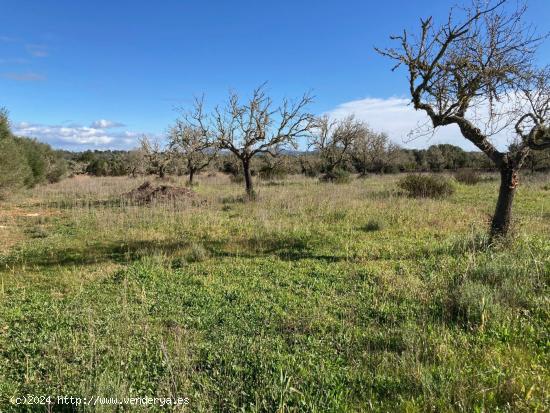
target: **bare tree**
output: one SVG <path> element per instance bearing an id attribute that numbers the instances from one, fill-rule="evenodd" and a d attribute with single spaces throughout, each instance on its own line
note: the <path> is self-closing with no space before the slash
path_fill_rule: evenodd
<path id="1" fill-rule="evenodd" d="M 317 119 L 315 127 L 310 140 L 309 147 L 319 154 L 322 161 L 322 171 L 325 179 L 332 180 L 335 175 L 335 171 L 342 168 L 350 158 L 351 149 L 355 142 L 368 132 L 367 126 L 363 123 L 350 116 L 340 120 L 335 120 L 331 119 L 327 116 L 323 116 Z"/>
<path id="2" fill-rule="evenodd" d="M 360 175 L 366 175 L 368 171 L 381 172 L 392 163 L 393 160 L 397 157 L 399 146 L 391 142 L 388 135 L 384 133 L 377 133 L 366 129 L 365 133 L 360 134 L 353 144 L 351 150 L 350 154 L 354 164 Z"/>
<path id="3" fill-rule="evenodd" d="M 170 131 L 170 138 L 169 147 L 171 151 L 183 157 L 186 164 L 189 180 L 189 184 L 193 185 L 194 176 L 208 166 L 217 154 L 216 145 L 214 136 L 208 126 L 206 116 L 203 109 L 204 99 L 196 99 L 193 110 L 189 113 L 184 113 L 181 118 L 177 119 L 175 124 Z"/>
<path id="4" fill-rule="evenodd" d="M 212 123 L 219 147 L 230 151 L 240 160 L 243 169 L 246 193 L 250 197 L 254 196 L 253 183 L 250 168 L 251 159 L 258 154 L 265 154 L 276 157 L 282 147 L 289 146 L 296 147 L 296 139 L 307 135 L 313 124 L 313 115 L 305 111 L 306 107 L 311 103 L 312 97 L 306 93 L 299 99 L 295 101 L 284 99 L 278 107 L 274 107 L 272 100 L 265 92 L 265 83 L 254 90 L 252 95 L 246 102 L 242 102 L 237 94 L 232 92 L 225 107 L 217 107 L 214 112 Z"/>
<path id="5" fill-rule="evenodd" d="M 127 165 L 128 174 L 133 178 L 137 177 L 136 176 L 145 172 L 144 164 L 145 162 L 145 156 L 144 152 L 140 149 L 134 149 L 128 152 L 126 161 Z"/>
<path id="6" fill-rule="evenodd" d="M 433 128 L 449 125 L 457 125 L 463 136 L 484 153 L 500 169 L 501 179 L 499 195 L 491 226 L 492 236 L 505 235 L 510 227 L 512 203 L 518 183 L 518 173 L 529 150 L 546 148 L 548 117 L 548 112 L 533 109 L 522 114 L 508 109 L 511 101 L 522 100 L 518 96 L 525 87 L 526 76 L 533 72 L 535 51 L 543 38 L 536 36 L 531 28 L 523 23 L 525 5 L 510 13 L 506 11 L 507 0 L 474 0 L 471 7 L 464 9 L 463 18 L 459 20 L 452 10 L 446 23 L 436 28 L 431 17 L 421 21 L 419 35 L 410 37 L 406 31 L 391 38 L 399 43 L 398 48 L 376 49 L 379 53 L 396 61 L 394 69 L 402 65 L 407 69 L 410 92 L 414 109 L 423 111 L 428 115 Z M 522 143 L 515 146 L 516 150 L 500 151 L 491 140 L 495 133 L 517 123 L 517 131 Z M 488 122 L 482 122 L 479 113 L 486 108 Z M 521 126 L 528 120 L 532 124 L 526 129 Z"/>
<path id="7" fill-rule="evenodd" d="M 160 178 L 164 178 L 168 167 L 172 157 L 170 153 L 166 151 L 158 140 L 150 140 L 147 136 L 143 136 L 140 140 L 140 149 L 143 154 L 148 170 Z"/>

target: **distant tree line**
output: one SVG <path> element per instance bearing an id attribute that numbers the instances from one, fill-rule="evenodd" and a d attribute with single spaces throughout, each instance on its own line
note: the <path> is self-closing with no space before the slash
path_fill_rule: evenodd
<path id="1" fill-rule="evenodd" d="M 131 151 L 91 151 L 65 154 L 73 172 L 99 176 L 136 175 L 155 175 L 160 178 L 170 175 L 187 175 L 189 184 L 193 185 L 195 176 L 205 170 L 226 172 L 231 175 L 233 180 L 243 183 L 247 195 L 254 197 L 254 179 L 278 179 L 290 174 L 302 174 L 331 182 L 346 182 L 352 173 L 364 176 L 374 173 L 425 172 L 455 171 L 465 169 L 495 171 L 499 168 L 481 152 L 468 152 L 457 146 L 446 144 L 433 145 L 426 149 L 405 149 L 392 142 L 388 135 L 374 131 L 365 123 L 351 116 L 343 119 L 312 115 L 307 109 L 312 100 L 307 93 L 296 99 L 284 99 L 276 104 L 268 94 L 264 84 L 256 88 L 247 99 L 230 92 L 225 102 L 206 112 L 204 98 L 196 99 L 191 107 L 180 109 L 180 115 L 170 128 L 166 144 L 147 137 L 141 139 L 139 148 Z M 531 171 L 550 170 L 550 157 L 547 150 L 529 153 L 526 162 Z M 307 151 L 298 151 L 298 140 L 307 143 Z"/>
<path id="2" fill-rule="evenodd" d="M 454 171 L 465 168 L 488 172 L 497 170 L 482 152 L 466 151 L 456 145 L 444 144 L 433 145 L 426 149 L 406 149 L 390 143 L 371 150 L 356 146 L 347 158 L 339 165 L 339 169 L 345 173 L 363 176 L 370 174 L 390 174 L 404 172 L 433 172 Z M 113 151 L 88 150 L 81 152 L 61 151 L 61 156 L 66 160 L 70 174 L 86 174 L 94 176 L 127 176 L 162 175 L 159 171 L 158 162 L 147 158 L 140 149 L 128 151 L 117 150 Z M 257 176 L 263 179 L 272 179 L 283 178 L 288 175 L 301 174 L 312 177 L 320 177 L 327 172 L 327 164 L 319 150 L 309 151 L 284 151 L 278 156 L 260 155 L 252 159 L 250 167 L 252 176 Z M 243 178 L 242 167 L 238 164 L 239 159 L 227 151 L 219 151 L 203 170 L 224 172 L 233 176 L 238 180 Z M 186 159 L 165 149 L 156 155 L 167 159 L 164 175 L 186 175 L 191 171 Z M 550 151 L 532 152 L 526 161 L 527 170 L 533 172 L 550 170 Z M 199 172 L 193 170 L 194 177 Z"/>
<path id="3" fill-rule="evenodd" d="M 11 130 L 6 110 L 0 109 L 0 198 L 13 191 L 25 187 L 29 188 L 41 183 L 48 182 L 52 183 L 60 180 L 67 173 L 67 163 L 60 152 L 52 149 L 49 145 L 27 138 L 14 136 Z"/>

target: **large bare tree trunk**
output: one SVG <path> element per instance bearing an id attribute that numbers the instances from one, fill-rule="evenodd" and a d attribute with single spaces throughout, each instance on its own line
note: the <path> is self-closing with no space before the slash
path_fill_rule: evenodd
<path id="1" fill-rule="evenodd" d="M 194 180 L 194 176 L 195 172 L 194 169 L 191 168 L 189 171 L 189 179 L 188 181 L 189 185 L 192 185 Z"/>
<path id="2" fill-rule="evenodd" d="M 500 188 L 496 207 L 491 226 L 491 236 L 505 236 L 509 231 L 511 222 L 512 208 L 516 187 L 518 183 L 518 172 L 515 168 L 503 167 L 500 172 L 501 176 Z"/>
<path id="3" fill-rule="evenodd" d="M 250 165 L 249 160 L 244 159 L 242 162 L 243 166 L 243 171 L 245 183 L 246 190 L 246 194 L 250 197 L 253 197 L 254 195 L 253 183 L 250 170 Z"/>

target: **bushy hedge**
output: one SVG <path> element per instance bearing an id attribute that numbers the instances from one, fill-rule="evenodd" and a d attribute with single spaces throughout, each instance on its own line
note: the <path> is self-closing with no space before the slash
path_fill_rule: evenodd
<path id="1" fill-rule="evenodd" d="M 37 184 L 45 182 L 55 182 L 61 179 L 66 172 L 66 163 L 62 157 L 48 145 L 37 141 L 33 139 L 17 137 L 13 136 L 9 127 L 9 122 L 5 111 L 0 111 L 0 197 L 4 197 L 11 192 L 23 187 L 32 187 Z"/>
<path id="2" fill-rule="evenodd" d="M 441 175 L 424 175 L 412 174 L 399 179 L 398 186 L 405 191 L 410 197 L 419 198 L 434 198 L 436 199 L 448 197 L 454 193 L 454 188 L 449 180 L 445 177 Z"/>

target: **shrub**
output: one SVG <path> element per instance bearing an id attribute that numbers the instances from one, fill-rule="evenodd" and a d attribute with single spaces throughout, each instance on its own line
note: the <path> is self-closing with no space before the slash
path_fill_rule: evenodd
<path id="1" fill-rule="evenodd" d="M 491 319 L 500 317 L 502 312 L 499 305 L 496 301 L 495 296 L 494 289 L 484 284 L 477 282 L 467 280 L 456 289 L 453 293 L 453 298 L 456 314 L 458 321 L 462 322 L 465 326 L 472 328 L 479 328 L 484 329 L 487 323 Z"/>
<path id="2" fill-rule="evenodd" d="M 304 154 L 299 157 L 299 161 L 301 173 L 306 176 L 312 178 L 317 177 L 320 175 L 322 168 L 322 163 L 318 155 L 308 154 Z"/>
<path id="3" fill-rule="evenodd" d="M 299 173 L 300 171 L 299 165 L 296 157 L 282 154 L 280 154 L 276 157 L 268 156 L 262 156 L 257 158 L 257 166 L 253 165 L 257 169 L 259 178 L 263 180 L 268 180 L 284 179 L 289 175 Z"/>
<path id="4" fill-rule="evenodd" d="M 62 179 L 62 177 L 66 175 L 67 171 L 67 163 L 62 159 L 58 159 L 58 162 L 55 163 L 48 172 L 46 176 L 46 178 L 49 183 L 53 183 L 58 182 Z"/>
<path id="5" fill-rule="evenodd" d="M 6 138 L 0 139 L 0 198 L 4 197 L 12 191 L 20 188 L 32 180 L 32 171 L 26 160 L 25 155 L 13 138 L 8 137 Z"/>
<path id="6" fill-rule="evenodd" d="M 479 173 L 476 171 L 472 169 L 459 169 L 454 175 L 455 180 L 461 183 L 468 185 L 475 185 L 481 181 L 481 177 Z"/>
<path id="7" fill-rule="evenodd" d="M 236 183 L 240 183 L 244 182 L 244 176 L 242 173 L 238 173 L 234 175 L 230 175 L 230 178 L 231 182 Z"/>
<path id="8" fill-rule="evenodd" d="M 29 138 L 19 137 L 12 138 L 24 156 L 30 172 L 25 179 L 24 183 L 26 187 L 32 187 L 38 184 L 46 182 L 58 182 L 66 172 L 66 162 L 62 157 L 60 153 L 55 151 L 48 145 Z"/>
<path id="9" fill-rule="evenodd" d="M 190 247 L 186 257 L 187 262 L 202 262 L 208 259 L 210 255 L 209 253 L 201 244 L 193 243 Z"/>
<path id="10" fill-rule="evenodd" d="M 379 231 L 384 228 L 383 227 L 383 222 L 382 222 L 378 220 L 371 219 L 361 228 L 366 232 L 372 232 Z"/>
<path id="11" fill-rule="evenodd" d="M 0 198 L 5 197 L 9 193 L 22 187 L 31 187 L 50 179 L 50 174 L 53 179 L 59 179 L 65 172 L 65 162 L 61 157 L 60 153 L 53 151 L 49 145 L 39 142 L 34 139 L 13 136 L 6 110 L 0 109 Z"/>
<path id="12" fill-rule="evenodd" d="M 287 171 L 282 168 L 274 167 L 270 165 L 262 165 L 259 170 L 258 174 L 261 180 L 269 180 L 282 179 L 286 178 L 287 174 Z"/>
<path id="13" fill-rule="evenodd" d="M 349 183 L 351 180 L 350 173 L 342 169 L 335 169 L 335 170 L 328 172 L 324 173 L 321 177 L 320 180 L 324 182 L 331 182 L 337 184 L 342 184 Z"/>
<path id="14" fill-rule="evenodd" d="M 450 181 L 446 178 L 440 175 L 439 176 L 429 175 L 408 175 L 398 181 L 398 186 L 406 192 L 410 197 L 419 198 L 434 198 L 436 199 L 448 197 L 454 193 L 454 189 Z"/>

